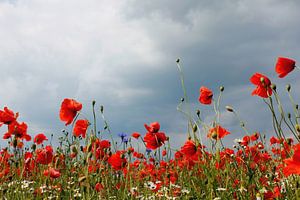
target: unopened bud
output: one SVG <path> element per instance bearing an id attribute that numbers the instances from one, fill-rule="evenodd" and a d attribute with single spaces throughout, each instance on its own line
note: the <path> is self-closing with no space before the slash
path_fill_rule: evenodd
<path id="1" fill-rule="evenodd" d="M 199 118 L 200 115 L 200 110 L 196 110 L 198 111 L 196 113 Z"/>
<path id="2" fill-rule="evenodd" d="M 198 129 L 196 124 L 194 124 L 193 127 L 193 132 L 195 133 L 197 130 Z"/>
<path id="3" fill-rule="evenodd" d="M 180 101 L 183 102 L 184 102 L 184 98 L 181 98 Z"/>
<path id="4" fill-rule="evenodd" d="M 101 105 L 100 108 L 100 112 L 103 113 L 104 109 L 103 105 Z"/>
<path id="5" fill-rule="evenodd" d="M 271 84 L 271 86 L 270 86 L 272 90 L 276 91 L 276 85 L 275 84 Z"/>
<path id="6" fill-rule="evenodd" d="M 76 147 L 77 146 L 73 146 L 72 148 L 72 152 L 76 154 L 78 153 L 78 151 Z"/>
<path id="7" fill-rule="evenodd" d="M 298 133 L 300 133 L 300 125 L 298 124 L 297 125 L 296 123 L 295 128 Z"/>
<path id="8" fill-rule="evenodd" d="M 296 103 L 295 107 L 298 111 L 299 108 L 299 105 L 297 104 Z"/>
<path id="9" fill-rule="evenodd" d="M 96 101 L 94 99 L 92 102 L 93 107 L 96 103 Z"/>
<path id="10" fill-rule="evenodd" d="M 241 122 L 240 125 L 241 127 L 245 127 L 245 126 L 244 122 Z"/>
<path id="11" fill-rule="evenodd" d="M 290 120 L 291 118 L 291 113 L 288 113 L 287 116 Z"/>
<path id="12" fill-rule="evenodd" d="M 224 86 L 220 86 L 220 91 L 223 92 L 224 90 Z"/>
<path id="13" fill-rule="evenodd" d="M 289 84 L 287 86 L 286 84 L 286 89 L 289 93 L 291 89 L 291 85 Z"/>
<path id="14" fill-rule="evenodd" d="M 234 112 L 233 108 L 231 106 L 227 106 L 225 107 L 227 111 L 232 112 Z"/>
<path id="15" fill-rule="evenodd" d="M 32 144 L 31 148 L 34 152 L 36 149 L 36 144 Z"/>
<path id="16" fill-rule="evenodd" d="M 179 57 L 176 61 L 176 63 L 179 63 L 180 61 Z"/>

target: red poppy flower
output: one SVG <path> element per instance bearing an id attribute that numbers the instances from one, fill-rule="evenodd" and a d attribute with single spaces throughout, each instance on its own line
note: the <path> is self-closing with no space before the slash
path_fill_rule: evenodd
<path id="1" fill-rule="evenodd" d="M 65 126 L 66 125 L 68 125 L 72 122 L 76 115 L 78 111 L 80 111 L 82 108 L 82 104 L 78 102 L 73 99 L 66 99 L 68 98 L 64 99 L 61 105 L 60 112 L 60 118 L 61 120 L 66 122 Z"/>
<path id="2" fill-rule="evenodd" d="M 184 145 L 183 147 L 182 145 L 180 152 L 184 154 L 187 157 L 191 157 L 197 152 L 197 148 L 194 142 L 195 141 L 189 140 L 187 140 Z"/>
<path id="3" fill-rule="evenodd" d="M 3 112 L 1 109 L 0 112 L 0 127 L 4 124 L 9 124 L 17 119 L 17 118 L 19 114 L 17 112 L 16 114 L 11 110 L 10 110 L 6 107 L 5 106 Z"/>
<path id="4" fill-rule="evenodd" d="M 209 132 L 207 136 L 209 138 L 215 139 L 217 140 L 222 138 L 231 133 L 229 132 L 225 129 L 222 127 L 218 125 L 217 126 L 209 130 Z"/>
<path id="5" fill-rule="evenodd" d="M 269 78 L 264 75 L 259 73 L 255 73 L 250 79 L 251 83 L 252 83 L 257 86 L 255 90 L 253 90 L 252 95 L 257 95 L 264 98 L 267 98 L 272 95 L 271 82 Z"/>
<path id="6" fill-rule="evenodd" d="M 133 132 L 131 136 L 137 139 L 140 137 L 140 133 L 136 132 L 134 132 L 134 134 Z"/>
<path id="7" fill-rule="evenodd" d="M 280 144 L 281 142 L 279 141 L 281 140 L 275 137 L 273 135 L 270 139 L 270 143 L 271 145 L 276 144 Z"/>
<path id="8" fill-rule="evenodd" d="M 212 100 L 213 94 L 211 90 L 203 86 L 200 88 L 200 92 L 199 101 L 200 103 L 208 105 L 211 104 Z"/>
<path id="9" fill-rule="evenodd" d="M 148 132 L 153 133 L 157 133 L 158 132 L 160 128 L 160 124 L 158 122 L 154 122 L 152 123 L 148 126 L 147 124 L 144 124 L 145 127 Z"/>
<path id="10" fill-rule="evenodd" d="M 42 164 L 46 165 L 52 162 L 53 156 L 53 150 L 52 146 L 49 145 L 44 148 L 38 149 L 36 151 L 36 162 Z"/>
<path id="11" fill-rule="evenodd" d="M 116 153 L 112 155 L 108 158 L 108 162 L 112 167 L 115 170 L 121 170 L 126 166 L 127 162 L 127 160 L 125 159 L 120 151 L 117 151 Z"/>
<path id="12" fill-rule="evenodd" d="M 79 137 L 81 134 L 83 138 L 85 138 L 87 130 L 89 125 L 89 121 L 87 120 L 86 120 L 80 119 L 82 120 L 77 120 L 74 127 L 73 132 L 73 134 L 77 137 Z"/>
<path id="13" fill-rule="evenodd" d="M 46 140 L 48 140 L 48 138 L 42 133 L 38 134 L 34 137 L 34 143 L 38 144 L 37 145 L 41 144 Z"/>
<path id="14" fill-rule="evenodd" d="M 255 141 L 259 139 L 259 133 L 253 133 L 250 137 L 251 141 Z"/>
<path id="15" fill-rule="evenodd" d="M 8 132 L 3 136 L 5 136 L 4 140 L 5 138 L 9 138 L 13 135 L 18 139 L 26 139 L 24 140 L 29 141 L 31 140 L 31 136 L 27 134 L 27 124 L 23 122 L 21 123 L 16 122 L 18 121 L 12 121 L 8 126 Z"/>
<path id="16" fill-rule="evenodd" d="M 275 70 L 276 72 L 279 76 L 279 78 L 283 78 L 284 77 L 289 73 L 294 70 L 295 66 L 295 61 L 291 59 L 283 57 L 278 57 L 277 62 L 275 66 Z"/>
<path id="17" fill-rule="evenodd" d="M 286 165 L 283 170 L 284 175 L 287 176 L 292 175 L 290 174 L 300 175 L 300 144 L 298 144 L 293 148 L 295 148 L 294 153 L 292 158 L 285 159 L 284 161 L 286 164 Z"/>
<path id="18" fill-rule="evenodd" d="M 61 174 L 58 170 L 55 169 L 50 167 L 49 169 L 43 171 L 45 172 L 43 174 L 46 176 L 50 176 L 52 178 L 59 178 Z"/>
<path id="19" fill-rule="evenodd" d="M 148 132 L 144 137 L 144 141 L 146 144 L 146 148 L 155 150 L 156 149 L 163 145 L 164 143 L 167 139 L 166 135 L 164 134 L 166 133 L 160 132 L 154 133 Z"/>
<path id="20" fill-rule="evenodd" d="M 104 189 L 104 186 L 100 183 L 99 182 L 95 185 L 95 189 L 98 193 L 99 192 Z"/>

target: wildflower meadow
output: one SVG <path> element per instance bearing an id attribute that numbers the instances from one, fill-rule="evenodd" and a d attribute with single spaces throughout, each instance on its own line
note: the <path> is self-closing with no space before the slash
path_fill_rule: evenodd
<path id="1" fill-rule="evenodd" d="M 144 132 L 136 132 L 115 134 L 111 131 L 111 127 L 105 116 L 106 112 L 105 107 L 94 101 L 89 105 L 83 105 L 75 99 L 67 98 L 61 100 L 60 111 L 56 116 L 60 118 L 63 131 L 54 135 L 59 141 L 56 145 L 43 133 L 27 133 L 28 126 L 26 122 L 21 122 L 17 119 L 22 113 L 11 110 L 8 105 L 0 110 L 0 124 L 1 136 L 7 143 L 6 147 L 2 148 L 0 154 L 0 193 L 1 199 L 137 199 L 143 200 L 166 199 L 205 199 L 214 200 L 233 199 L 238 200 L 247 199 L 256 200 L 279 199 L 289 200 L 300 199 L 300 121 L 299 99 L 294 99 L 293 94 L 299 92 L 294 90 L 292 85 L 286 85 L 286 94 L 291 101 L 283 102 L 277 92 L 276 86 L 266 75 L 261 73 L 249 74 L 249 81 L 254 85 L 252 94 L 257 101 L 263 101 L 265 105 L 264 109 L 269 110 L 272 120 L 273 129 L 272 133 L 263 134 L 249 130 L 238 114 L 238 110 L 229 105 L 221 107 L 222 94 L 226 92 L 226 87 L 221 86 L 217 92 L 206 86 L 199 86 L 199 110 L 191 110 L 186 92 L 183 71 L 179 58 L 175 63 L 179 70 L 183 91 L 183 96 L 177 108 L 187 119 L 186 140 L 182 142 L 181 147 L 177 149 L 170 145 L 171 140 L 177 139 L 168 135 L 159 122 L 144 122 Z M 278 79 L 273 81 L 278 83 L 291 73 L 300 73 L 295 60 L 279 56 L 274 62 L 274 69 L 278 75 Z M 235 116 L 240 122 L 243 133 L 233 133 L 220 122 L 221 112 L 225 111 Z M 204 122 L 201 108 L 208 107 L 215 116 L 210 123 Z M 236 138 L 234 146 L 225 146 L 224 142 L 230 134 L 240 135 L 241 139 Z M 92 108 L 91 120 L 81 112 L 84 106 Z M 292 110 L 285 108 L 290 103 Z M 98 120 L 104 125 L 99 128 Z"/>

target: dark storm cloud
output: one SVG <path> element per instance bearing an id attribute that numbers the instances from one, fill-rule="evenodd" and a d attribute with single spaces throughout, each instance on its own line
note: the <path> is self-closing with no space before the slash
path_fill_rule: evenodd
<path id="1" fill-rule="evenodd" d="M 28 1 L 0 1 L 1 50 L 0 56 L 1 79 L 0 100 L 1 106 L 7 105 L 20 113 L 23 120 L 28 121 L 32 134 L 43 132 L 59 134 L 64 125 L 58 120 L 58 113 L 61 100 L 66 97 L 75 98 L 84 103 L 84 112 L 89 118 L 91 111 L 91 101 L 95 99 L 98 105 L 103 104 L 114 133 L 139 131 L 144 132 L 143 124 L 160 120 L 163 129 L 175 139 L 171 143 L 177 146 L 185 139 L 186 125 L 184 118 L 176 109 L 182 94 L 179 76 L 175 61 L 179 57 L 181 58 L 188 91 L 193 108 L 200 108 L 210 119 L 212 108 L 198 105 L 197 99 L 200 85 L 205 85 L 217 92 L 220 85 L 224 85 L 225 89 L 223 106 L 231 104 L 239 109 L 243 119 L 247 120 L 250 129 L 269 131 L 271 126 L 263 122 L 268 115 L 266 109 L 260 109 L 263 105 L 259 98 L 249 96 L 253 88 L 249 82 L 249 77 L 256 71 L 262 72 L 284 85 L 287 82 L 292 82 L 298 88 L 297 75 L 292 74 L 287 77 L 286 81 L 278 80 L 273 69 L 276 57 L 280 55 L 287 56 L 299 60 L 300 24 L 299 1 L 166 1 L 102 1 L 90 0 L 43 1 L 32 0 Z M 242 134 L 237 121 L 225 112 L 223 123 L 235 133 L 230 139 Z M 99 118 L 99 125 L 103 125 Z"/>

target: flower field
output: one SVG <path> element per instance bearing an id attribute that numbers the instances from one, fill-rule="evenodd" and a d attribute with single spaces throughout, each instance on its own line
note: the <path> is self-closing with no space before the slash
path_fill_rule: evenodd
<path id="1" fill-rule="evenodd" d="M 240 119 L 236 111 L 232 106 L 220 107 L 221 94 L 225 92 L 224 86 L 215 92 L 204 86 L 200 86 L 199 99 L 199 105 L 205 107 L 211 106 L 215 116 L 211 123 L 204 123 L 201 111 L 180 110 L 183 104 L 189 105 L 188 99 L 186 95 L 180 60 L 175 61 L 180 71 L 184 95 L 178 108 L 187 118 L 188 128 L 186 135 L 186 140 L 179 149 L 175 149 L 171 146 L 169 141 L 174 139 L 162 129 L 159 122 L 145 122 L 143 134 L 133 131 L 129 134 L 123 133 L 116 135 L 111 132 L 109 124 L 106 120 L 104 107 L 92 102 L 93 110 L 92 119 L 87 119 L 81 112 L 84 105 L 74 99 L 67 98 L 62 101 L 58 115 L 62 123 L 62 127 L 66 125 L 69 131 L 64 130 L 59 136 L 59 144 L 52 144 L 45 134 L 39 133 L 32 135 L 27 132 L 27 123 L 18 121 L 19 113 L 5 107 L 0 112 L 0 124 L 2 137 L 8 145 L 0 151 L 0 193 L 1 199 L 160 199 L 252 199 L 256 200 L 271 199 L 300 199 L 300 115 L 299 106 L 293 98 L 293 91 L 291 85 L 287 85 L 286 90 L 291 102 L 282 102 L 277 92 L 276 85 L 264 74 L 256 73 L 249 77 L 253 87 L 252 95 L 257 97 L 257 101 L 265 101 L 265 109 L 269 110 L 272 117 L 273 133 L 265 135 L 247 129 L 246 125 L 240 120 L 240 125 L 244 132 L 233 147 L 227 147 L 223 145 L 226 136 L 232 133 L 220 123 L 220 112 L 225 110 Z M 275 63 L 275 70 L 279 78 L 283 78 L 291 73 L 297 73 L 298 68 L 294 60 L 280 56 Z M 285 104 L 293 104 L 290 113 L 284 109 Z M 104 127 L 97 127 L 96 120 L 102 120 Z M 103 139 L 104 135 L 110 139 Z M 205 145 L 201 138 L 205 138 Z"/>

